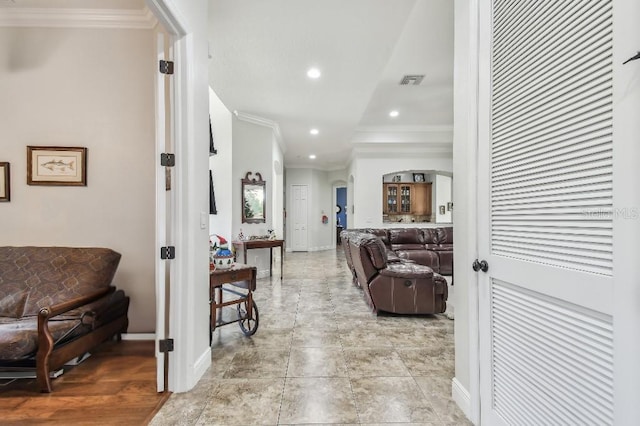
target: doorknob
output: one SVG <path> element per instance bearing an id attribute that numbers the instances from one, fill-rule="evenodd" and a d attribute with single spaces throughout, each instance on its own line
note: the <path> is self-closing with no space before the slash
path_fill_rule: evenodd
<path id="1" fill-rule="evenodd" d="M 489 267 L 487 261 L 485 260 L 480 261 L 477 259 L 473 262 L 472 266 L 473 270 L 477 272 L 478 270 L 482 270 L 483 272 L 487 272 Z"/>

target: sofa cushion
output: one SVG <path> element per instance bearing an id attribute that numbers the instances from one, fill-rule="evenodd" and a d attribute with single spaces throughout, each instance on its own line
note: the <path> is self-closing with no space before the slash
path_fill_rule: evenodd
<path id="1" fill-rule="evenodd" d="M 26 359 L 34 355 L 37 350 L 38 341 L 37 322 L 37 318 L 33 316 L 19 319 L 0 317 L 0 360 L 11 361 Z M 55 342 L 69 332 L 65 339 L 69 339 L 75 336 L 86 333 L 90 326 L 81 324 L 78 319 L 65 319 L 67 320 L 53 321 L 49 321 L 49 328 Z"/>
<path id="2" fill-rule="evenodd" d="M 122 255 L 112 250 L 104 248 L 36 247 L 0 247 L 0 313 L 4 316 L 18 318 L 37 315 L 41 308 L 72 300 L 76 298 L 92 294 L 110 285 Z"/>
<path id="3" fill-rule="evenodd" d="M 395 253 L 402 259 L 410 260 L 422 265 L 429 267 L 437 272 L 440 270 L 439 256 L 433 251 L 426 250 L 399 250 Z"/>

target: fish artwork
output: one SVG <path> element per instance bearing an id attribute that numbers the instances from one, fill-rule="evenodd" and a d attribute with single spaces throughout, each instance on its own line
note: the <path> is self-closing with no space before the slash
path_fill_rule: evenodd
<path id="1" fill-rule="evenodd" d="M 45 163 L 43 163 L 39 166 L 46 168 L 52 172 L 56 171 L 60 172 L 71 171 L 75 170 L 74 165 L 75 161 L 71 160 L 67 163 L 66 163 L 59 159 L 53 159 Z"/>

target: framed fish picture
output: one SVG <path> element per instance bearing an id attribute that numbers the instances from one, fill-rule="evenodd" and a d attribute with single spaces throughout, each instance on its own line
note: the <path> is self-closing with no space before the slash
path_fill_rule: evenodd
<path id="1" fill-rule="evenodd" d="M 0 202 L 10 202 L 10 163 L 6 162 L 0 162 Z"/>
<path id="2" fill-rule="evenodd" d="M 83 147 L 63 147 L 41 146 L 27 146 L 27 185 L 34 185 L 63 186 L 87 186 L 87 148 Z"/>

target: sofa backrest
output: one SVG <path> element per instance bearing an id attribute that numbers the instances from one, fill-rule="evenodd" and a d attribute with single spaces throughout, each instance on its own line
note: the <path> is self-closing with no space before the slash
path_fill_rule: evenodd
<path id="1" fill-rule="evenodd" d="M 38 247 L 5 247 L 0 247 L 0 316 L 18 318 L 37 315 L 41 308 L 72 300 L 84 296 L 92 294 L 103 288 L 109 287 L 117 269 L 121 255 L 113 250 L 105 248 Z"/>
<path id="2" fill-rule="evenodd" d="M 415 228 L 394 228 L 388 230 L 389 239 L 391 250 L 417 250 L 424 249 L 424 240 L 422 230 Z"/>
<path id="3" fill-rule="evenodd" d="M 443 228 L 437 228 L 438 245 L 439 244 L 453 244 L 453 227 L 447 227 Z"/>
<path id="4" fill-rule="evenodd" d="M 351 250 L 352 260 L 357 277 L 360 283 L 363 287 L 376 275 L 378 274 L 378 270 L 385 268 L 387 263 L 386 250 L 381 240 L 377 237 L 371 234 L 360 234 L 349 239 Z"/>

